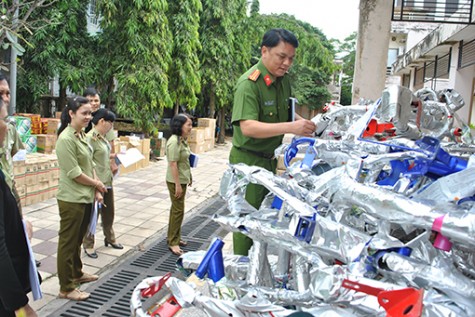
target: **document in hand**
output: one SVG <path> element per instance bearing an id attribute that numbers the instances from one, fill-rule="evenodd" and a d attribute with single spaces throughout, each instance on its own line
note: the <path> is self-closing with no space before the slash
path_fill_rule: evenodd
<path id="1" fill-rule="evenodd" d="M 197 167 L 199 159 L 199 156 L 198 155 L 191 152 L 190 153 L 189 159 L 190 165 L 190 167 L 195 168 Z"/>
<path id="2" fill-rule="evenodd" d="M 118 152 L 117 157 L 122 165 L 126 168 L 131 165 L 140 161 L 145 158 L 140 152 L 137 148 L 130 148 L 124 153 L 119 153 Z"/>

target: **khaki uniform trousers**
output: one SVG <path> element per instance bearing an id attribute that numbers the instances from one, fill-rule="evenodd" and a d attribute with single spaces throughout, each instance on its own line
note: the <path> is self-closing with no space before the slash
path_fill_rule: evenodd
<path id="1" fill-rule="evenodd" d="M 101 218 L 101 222 L 104 236 L 106 241 L 110 243 L 116 243 L 115 233 L 113 229 L 113 225 L 115 214 L 114 200 L 113 189 L 109 188 L 107 193 L 103 194 L 104 203 L 99 210 L 98 215 L 100 214 Z M 95 242 L 95 235 L 89 235 L 87 231 L 83 240 L 83 247 L 86 249 L 93 249 Z"/>
<path id="2" fill-rule="evenodd" d="M 231 150 L 229 160 L 231 164 L 243 163 L 250 166 L 258 166 L 275 173 L 277 166 L 277 161 L 274 159 L 268 159 L 257 156 L 251 153 L 245 152 L 233 147 Z M 253 184 L 248 184 L 246 190 L 245 198 L 248 203 L 257 209 L 259 208 L 266 195 L 268 194 L 268 190 L 264 186 Z M 233 232 L 233 248 L 234 254 L 247 256 L 249 250 L 253 243 L 252 239 L 241 233 Z"/>
<path id="3" fill-rule="evenodd" d="M 183 193 L 180 198 L 175 198 L 175 183 L 167 182 L 167 186 L 169 191 L 171 201 L 171 205 L 169 217 L 169 222 L 167 236 L 167 242 L 168 246 L 178 246 L 181 239 L 181 226 L 183 221 L 185 208 L 185 198 L 186 194 L 187 184 L 181 184 L 182 189 Z"/>
<path id="4" fill-rule="evenodd" d="M 58 200 L 58 204 L 60 217 L 60 223 L 57 258 L 57 265 L 59 282 L 61 292 L 68 292 L 75 289 L 78 285 L 73 280 L 83 276 L 81 256 L 81 246 L 83 238 L 87 230 L 90 220 L 92 204 L 78 203 L 74 203 Z"/>

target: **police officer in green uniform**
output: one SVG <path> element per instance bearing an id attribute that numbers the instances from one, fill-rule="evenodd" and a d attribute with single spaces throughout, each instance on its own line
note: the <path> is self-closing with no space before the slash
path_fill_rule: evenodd
<path id="1" fill-rule="evenodd" d="M 275 173 L 277 162 L 274 158 L 274 150 L 281 144 L 284 133 L 291 133 L 304 136 L 311 136 L 316 128 L 314 123 L 295 114 L 295 121 L 290 121 L 289 114 L 289 99 L 291 95 L 291 86 L 287 73 L 294 59 L 298 41 L 294 34 L 284 29 L 271 29 L 264 35 L 261 45 L 261 58 L 257 64 L 252 67 L 239 78 L 236 87 L 233 106 L 232 121 L 234 126 L 233 143 L 229 159 L 231 164 L 242 163 L 262 167 Z M 253 206 L 258 209 L 268 191 L 260 185 L 249 184 L 246 191 L 246 200 Z M 247 255 L 252 243 L 251 239 L 240 233 L 233 233 L 234 254 Z"/>

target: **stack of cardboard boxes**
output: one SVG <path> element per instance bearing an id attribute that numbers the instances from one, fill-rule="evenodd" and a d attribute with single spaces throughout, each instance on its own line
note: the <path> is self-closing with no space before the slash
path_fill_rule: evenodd
<path id="1" fill-rule="evenodd" d="M 131 148 L 136 148 L 145 157 L 142 160 L 129 166 L 126 168 L 122 165 L 120 165 L 119 170 L 121 175 L 127 174 L 133 172 L 137 170 L 145 167 L 149 165 L 150 161 L 149 162 L 151 147 L 151 139 L 147 138 L 139 139 L 141 138 L 130 136 L 122 136 L 114 143 L 115 149 L 115 153 L 120 153 L 125 151 Z"/>
<path id="2" fill-rule="evenodd" d="M 14 116 L 16 123 L 16 127 L 27 150 L 26 160 L 14 161 L 14 177 L 21 202 L 23 206 L 29 205 L 40 202 L 47 199 L 55 197 L 58 189 L 59 173 L 59 168 L 57 158 L 54 152 L 57 139 L 57 132 L 60 126 L 60 113 L 57 113 L 57 118 L 42 118 L 38 115 L 25 113 Z M 126 174 L 149 165 L 150 143 L 150 139 L 141 139 L 130 137 L 122 137 L 114 143 L 117 154 L 123 145 L 127 149 L 131 147 L 136 147 L 146 158 L 124 169 L 122 165 L 120 170 L 121 174 Z"/>
<path id="3" fill-rule="evenodd" d="M 26 161 L 14 161 L 14 177 L 16 185 L 20 198 L 22 206 L 30 205 L 51 198 L 55 197 L 58 189 L 59 173 L 59 168 L 56 156 L 54 155 L 45 155 L 37 153 L 28 155 Z"/>
<path id="4" fill-rule="evenodd" d="M 21 113 L 14 116 L 16 123 L 17 130 L 28 153 L 34 153 L 38 152 L 42 153 L 51 154 L 55 146 L 57 138 L 56 134 L 60 124 L 60 119 L 52 118 L 41 118 L 39 115 L 26 113 Z"/>
<path id="5" fill-rule="evenodd" d="M 215 142 L 215 138 L 216 120 L 208 118 L 198 118 L 198 127 L 193 128 L 188 138 L 188 142 L 190 147 L 191 152 L 198 154 L 203 153 L 210 150 L 214 148 Z"/>

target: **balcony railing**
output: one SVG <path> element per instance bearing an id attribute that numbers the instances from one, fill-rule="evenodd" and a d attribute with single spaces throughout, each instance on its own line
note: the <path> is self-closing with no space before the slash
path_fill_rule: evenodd
<path id="1" fill-rule="evenodd" d="M 474 0 L 393 0 L 392 21 L 417 22 L 448 23 L 463 24 L 475 24 L 474 17 Z"/>

